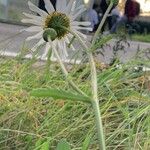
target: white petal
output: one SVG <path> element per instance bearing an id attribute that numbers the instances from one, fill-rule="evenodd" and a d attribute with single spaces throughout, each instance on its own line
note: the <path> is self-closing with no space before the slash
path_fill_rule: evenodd
<path id="1" fill-rule="evenodd" d="M 65 13 L 68 14 L 72 11 L 71 10 L 74 0 L 69 0 L 69 2 L 67 6 L 66 5 Z"/>
<path id="2" fill-rule="evenodd" d="M 66 0 L 57 0 L 56 5 L 56 11 L 64 12 L 64 11 L 66 8 Z"/>
<path id="3" fill-rule="evenodd" d="M 75 29 L 82 30 L 86 30 L 91 31 L 94 30 L 90 27 L 87 27 L 77 26 L 72 27 Z"/>
<path id="4" fill-rule="evenodd" d="M 84 9 L 85 7 L 85 5 L 80 5 L 80 6 L 76 8 L 76 12 L 77 11 L 81 9 Z"/>
<path id="5" fill-rule="evenodd" d="M 80 5 L 82 6 L 77 7 L 74 12 L 73 15 L 73 16 L 77 14 L 78 12 L 82 10 L 83 11 L 79 14 L 82 14 L 86 9 L 84 5 Z"/>
<path id="6" fill-rule="evenodd" d="M 74 52 L 76 50 L 74 46 L 72 45 L 71 44 L 71 48 Z"/>
<path id="7" fill-rule="evenodd" d="M 61 42 L 57 40 L 58 49 L 60 50 L 60 48 L 62 52 L 62 46 Z"/>
<path id="8" fill-rule="evenodd" d="M 74 20 L 86 10 L 86 8 L 82 8 L 84 9 L 80 9 L 73 17 L 73 21 Z"/>
<path id="9" fill-rule="evenodd" d="M 64 39 L 63 41 L 63 46 L 64 50 L 63 50 L 66 57 L 68 57 L 69 56 L 67 50 L 66 43 Z"/>
<path id="10" fill-rule="evenodd" d="M 41 26 L 43 25 L 43 22 L 37 21 L 39 20 L 29 19 L 22 19 L 21 22 L 26 23 L 28 23 Z"/>
<path id="11" fill-rule="evenodd" d="M 69 44 L 70 42 L 67 36 L 64 38 L 66 42 L 67 43 Z"/>
<path id="12" fill-rule="evenodd" d="M 40 41 L 36 44 L 35 45 L 31 50 L 32 52 L 36 51 L 38 47 L 45 43 L 46 42 L 42 39 L 40 39 Z"/>
<path id="13" fill-rule="evenodd" d="M 71 8 L 71 11 L 74 12 L 76 7 L 76 1 L 74 1 Z"/>
<path id="14" fill-rule="evenodd" d="M 29 1 L 28 0 L 28 4 L 31 11 L 32 10 L 34 12 L 38 13 L 40 16 L 45 17 L 47 16 L 47 13 L 39 8 Z"/>
<path id="15" fill-rule="evenodd" d="M 44 0 L 45 4 L 45 7 L 49 14 L 50 13 L 55 11 L 55 10 L 51 2 L 49 1 L 51 0 Z"/>
<path id="16" fill-rule="evenodd" d="M 76 30 L 77 29 L 72 29 L 73 32 L 79 35 L 79 37 L 86 39 L 88 37 L 86 35 Z"/>
<path id="17" fill-rule="evenodd" d="M 26 13 L 22 13 L 27 17 L 29 18 L 27 19 L 31 19 L 35 20 L 39 22 L 44 22 L 45 19 L 40 16 L 30 14 Z"/>
<path id="18" fill-rule="evenodd" d="M 58 47 L 57 50 L 59 54 L 62 59 L 65 59 L 66 57 L 64 53 L 64 50 L 62 41 L 58 40 L 60 41 L 57 41 L 57 43 Z"/>
<path id="19" fill-rule="evenodd" d="M 41 19 L 42 21 L 42 17 L 40 16 L 35 15 L 23 12 L 23 13 L 26 17 L 34 19 L 33 18 Z"/>
<path id="20" fill-rule="evenodd" d="M 76 8 L 76 2 L 75 0 L 72 4 L 71 9 L 68 13 L 69 17 L 70 15 L 72 19 L 70 20 L 74 20 L 74 18 L 72 18 L 73 14 L 78 12 L 75 12 Z"/>
<path id="21" fill-rule="evenodd" d="M 42 37 L 43 31 L 40 32 L 32 36 L 30 36 L 25 40 L 27 41 L 31 41 L 29 40 L 44 38 Z"/>
<path id="22" fill-rule="evenodd" d="M 81 41 L 86 45 L 85 41 L 86 42 L 80 35 L 80 32 L 76 31 L 77 30 L 72 30 L 78 37 L 80 41 Z"/>
<path id="23" fill-rule="evenodd" d="M 86 26 L 90 26 L 91 24 L 91 22 L 85 21 L 87 22 L 74 21 L 70 24 L 72 25 L 81 26 L 79 25 Z"/>
<path id="24" fill-rule="evenodd" d="M 73 38 L 71 34 L 70 36 L 69 33 L 65 38 L 65 42 L 69 44 L 71 42 L 68 40 Z M 70 46 L 73 51 L 75 51 L 75 49 L 72 43 Z"/>
<path id="25" fill-rule="evenodd" d="M 42 30 L 42 27 L 36 26 L 32 26 L 24 29 L 21 29 L 21 31 L 34 32 L 38 32 Z"/>
<path id="26" fill-rule="evenodd" d="M 84 5 L 80 5 L 79 7 L 75 7 L 74 11 L 71 11 L 71 14 L 69 11 L 69 15 L 73 16 L 74 15 L 78 13 L 79 11 L 84 10 L 85 12 L 85 8 L 86 9 Z"/>

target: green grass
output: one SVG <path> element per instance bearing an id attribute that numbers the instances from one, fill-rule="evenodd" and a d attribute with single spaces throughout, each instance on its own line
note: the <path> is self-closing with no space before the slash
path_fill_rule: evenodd
<path id="1" fill-rule="evenodd" d="M 37 98 L 31 97 L 29 93 L 32 89 L 50 87 L 68 90 L 73 90 L 65 83 L 64 78 L 58 65 L 54 64 L 50 67 L 49 74 L 45 73 L 49 70 L 45 69 L 45 65 L 39 66 L 33 61 L 18 59 L 1 59 L 0 60 L 0 139 L 0 150 L 41 150 L 40 147 L 45 140 L 50 143 L 51 150 L 55 150 L 58 142 L 63 138 L 67 139 L 73 150 L 81 150 L 82 145 L 87 136 L 92 136 L 90 144 L 89 150 L 94 150 L 98 149 L 96 132 L 94 120 L 93 111 L 90 105 L 78 102 L 68 102 L 63 100 L 55 101 L 50 98 Z M 150 150 L 150 125 L 149 127 L 150 119 L 150 101 L 149 92 L 145 83 L 147 76 L 145 74 L 133 71 L 133 67 L 137 65 L 137 63 L 141 63 L 140 60 L 136 62 L 131 62 L 124 64 L 122 69 L 116 69 L 114 65 L 105 70 L 101 70 L 97 64 L 98 72 L 98 80 L 100 104 L 105 132 L 107 148 L 109 150 L 126 150 L 131 149 L 135 150 L 139 149 Z M 90 90 L 90 80 L 89 65 L 77 66 L 75 64 L 74 69 L 70 69 L 72 77 L 79 87 L 89 95 L 91 95 Z"/>
<path id="2" fill-rule="evenodd" d="M 140 34 L 134 34 L 136 35 L 132 35 L 131 38 L 133 40 L 137 41 L 150 43 L 150 34 L 144 34 L 146 35 Z"/>

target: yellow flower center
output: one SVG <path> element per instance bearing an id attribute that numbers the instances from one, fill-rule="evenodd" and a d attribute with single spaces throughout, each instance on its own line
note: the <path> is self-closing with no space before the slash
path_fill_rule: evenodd
<path id="1" fill-rule="evenodd" d="M 65 14 L 61 13 L 55 11 L 55 12 L 52 13 L 48 15 L 45 21 L 44 29 L 45 28 L 53 28 L 57 33 L 57 38 L 60 39 L 66 35 L 67 33 L 68 35 L 68 31 L 65 29 L 63 28 L 65 28 L 69 29 L 70 27 L 70 21 L 69 19 Z"/>

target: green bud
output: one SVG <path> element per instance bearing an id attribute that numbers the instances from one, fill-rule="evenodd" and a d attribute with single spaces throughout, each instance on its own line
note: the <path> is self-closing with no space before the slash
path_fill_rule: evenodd
<path id="1" fill-rule="evenodd" d="M 52 41 L 56 39 L 57 37 L 57 32 L 52 28 L 48 28 L 44 30 L 46 31 L 43 32 L 43 38 L 47 43 L 48 41 L 49 37 Z"/>
<path id="2" fill-rule="evenodd" d="M 111 4 L 109 3 L 112 2 L 114 6 L 117 6 L 119 2 L 119 0 L 106 0 L 107 4 Z"/>

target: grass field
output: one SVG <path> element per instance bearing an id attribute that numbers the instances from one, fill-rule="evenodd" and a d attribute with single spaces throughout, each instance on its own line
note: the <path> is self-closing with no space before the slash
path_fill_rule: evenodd
<path id="1" fill-rule="evenodd" d="M 49 71 L 45 65 L 40 66 L 33 60 L 23 60 L 19 58 L 13 59 L 5 59 L 1 58 L 0 61 L 0 138 L 0 150 L 9 150 L 13 149 L 18 150 L 49 150 L 47 149 L 55 150 L 58 142 L 62 139 L 66 139 L 70 144 L 72 150 L 81 150 L 82 145 L 90 138 L 88 150 L 94 150 L 98 149 L 96 132 L 95 127 L 93 112 L 90 105 L 81 103 L 76 101 L 72 102 L 62 100 L 56 101 L 50 98 L 35 98 L 30 95 L 30 91 L 35 88 L 50 87 L 67 90 L 73 90 L 65 82 L 60 69 L 57 64 L 52 64 Z M 150 97 L 148 87 L 146 84 L 148 76 L 145 73 L 134 71 L 133 67 L 141 63 L 139 59 L 138 61 L 133 61 L 123 65 L 122 69 L 117 69 L 113 66 L 103 70 L 101 68 L 97 63 L 100 106 L 102 111 L 102 117 L 104 126 L 107 148 L 107 150 L 111 150 L 113 149 L 120 150 L 131 149 L 135 150 L 140 149 L 148 150 L 150 147 L 150 130 L 149 126 L 150 120 L 150 116 L 149 112 L 150 106 Z M 90 75 L 88 65 L 82 66 L 77 66 L 75 65 L 73 70 L 69 69 L 73 78 L 82 90 L 91 96 L 89 79 Z M 44 141 L 48 143 L 49 148 L 42 149 Z"/>
<path id="2" fill-rule="evenodd" d="M 141 35 L 136 34 L 134 36 L 133 34 L 131 38 L 136 41 L 145 42 L 150 43 L 150 34 L 144 34 L 146 35 L 140 34 Z"/>
<path id="3" fill-rule="evenodd" d="M 107 150 L 150 150 L 150 110 L 150 72 L 143 71 L 143 66 L 149 68 L 150 64 L 149 58 L 148 56 L 149 50 L 138 51 L 133 59 L 123 64 L 117 58 L 117 53 L 120 48 L 123 49 L 122 42 L 126 42 L 126 35 L 117 35 L 120 43 L 117 42 L 113 51 L 114 55 L 111 64 L 102 64 L 99 62 L 94 62 L 95 58 L 93 58 L 97 53 L 96 49 L 103 49 L 103 46 L 114 37 L 109 36 L 96 38 L 90 49 L 84 45 L 84 43 L 79 37 L 79 44 L 81 44 L 86 51 L 82 56 L 81 64 L 62 64 L 61 60 L 57 54 L 57 50 L 52 49 L 60 63 L 62 68 L 62 70 L 58 64 L 58 62 L 51 62 L 50 60 L 46 62 L 41 62 L 36 59 L 36 55 L 39 50 L 40 46 L 32 54 L 35 56 L 31 59 L 23 59 L 26 51 L 23 48 L 21 54 L 15 58 L 8 58 L 0 56 L 0 141 L 0 150 L 98 150 L 101 145 L 99 146 L 102 140 L 98 138 L 101 133 L 102 129 L 100 122 L 102 119 L 106 145 Z M 40 97 L 41 91 L 35 94 L 32 92 L 40 88 L 49 89 L 54 89 L 52 93 L 47 92 L 45 97 Z M 24 10 L 26 7 L 22 9 L 18 0 L 19 11 L 14 11 L 16 7 L 15 5 L 11 5 L 11 18 L 15 17 L 19 12 Z M 70 148 L 63 148 L 58 146 L 62 140 L 68 141 Z M 88 55 L 89 61 L 88 63 L 86 53 Z M 100 116 L 99 107 L 102 115 Z M 61 72 L 64 71 L 66 76 Z M 48 39 L 51 36 L 47 35 Z M 101 128 L 100 131 L 96 129 Z M 50 94 L 52 96 L 46 96 Z"/>

